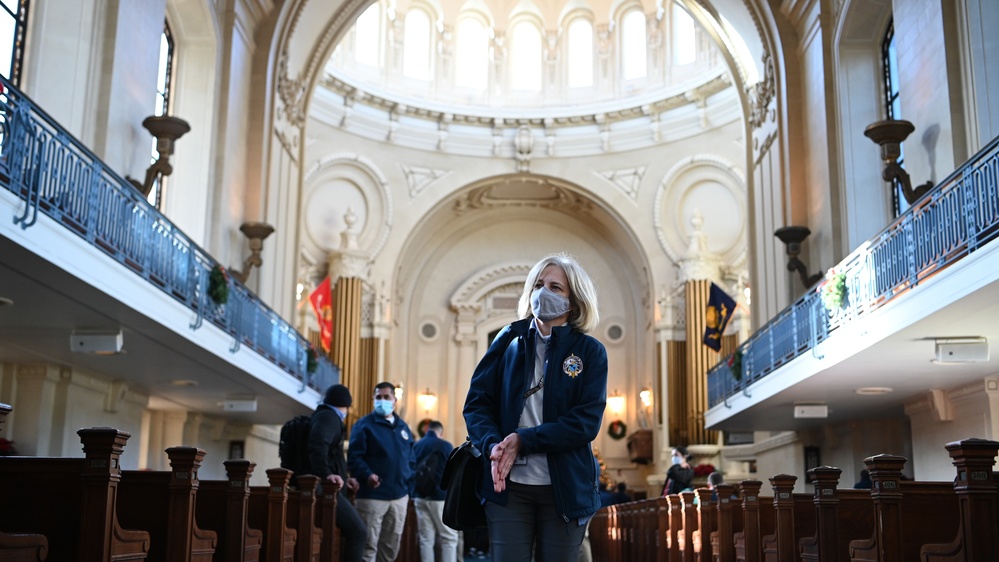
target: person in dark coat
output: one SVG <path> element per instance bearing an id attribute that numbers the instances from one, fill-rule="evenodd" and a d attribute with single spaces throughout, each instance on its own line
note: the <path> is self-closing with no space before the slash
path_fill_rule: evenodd
<path id="1" fill-rule="evenodd" d="M 434 546 L 439 542 L 441 549 L 441 562 L 456 562 L 459 535 L 457 531 L 443 524 L 442 518 L 444 506 L 445 493 L 441 485 L 446 460 L 455 447 L 450 442 L 442 438 L 444 428 L 441 422 L 435 420 L 428 423 L 425 436 L 416 443 L 414 451 L 418 467 L 426 463 L 430 467 L 436 467 L 433 478 L 435 484 L 432 493 L 426 494 L 414 485 L 414 507 L 416 511 L 421 559 L 424 562 L 435 562 Z"/>
<path id="2" fill-rule="evenodd" d="M 336 522 L 342 537 L 341 558 L 344 562 L 353 562 L 361 559 L 367 536 L 367 527 L 348 498 L 344 491 L 356 492 L 359 486 L 357 479 L 349 477 L 343 448 L 346 432 L 345 419 L 349 408 L 352 404 L 352 397 L 349 390 L 344 385 L 338 384 L 327 388 L 323 402 L 319 404 L 310 421 L 310 428 L 307 446 L 309 465 L 309 472 L 319 477 L 320 483 L 337 487 L 340 491 L 337 499 Z"/>
<path id="3" fill-rule="evenodd" d="M 679 493 L 690 488 L 694 477 L 694 471 L 688 462 L 693 459 L 688 454 L 684 447 L 679 446 L 672 449 L 672 464 L 666 474 L 666 481 L 664 485 L 662 495 L 665 496 Z"/>
<path id="4" fill-rule="evenodd" d="M 566 560 L 576 560 L 590 518 L 599 508 L 599 466 L 590 445 L 599 433 L 605 408 L 608 366 L 605 346 L 587 333 L 598 324 L 597 297 L 593 282 L 575 259 L 565 254 L 552 254 L 540 260 L 527 275 L 518 310 L 521 319 L 502 328 L 474 371 L 463 411 L 470 438 L 488 462 L 484 462 L 480 492 L 488 525 L 492 560 Z"/>

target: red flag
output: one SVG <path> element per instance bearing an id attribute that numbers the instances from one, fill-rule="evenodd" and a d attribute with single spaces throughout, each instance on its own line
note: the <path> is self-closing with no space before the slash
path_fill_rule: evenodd
<path id="1" fill-rule="evenodd" d="M 333 319 L 333 315 L 330 278 L 326 277 L 320 285 L 310 294 L 309 299 L 316 314 L 321 334 L 321 340 L 323 349 L 328 353 L 330 350 L 332 341 Z"/>

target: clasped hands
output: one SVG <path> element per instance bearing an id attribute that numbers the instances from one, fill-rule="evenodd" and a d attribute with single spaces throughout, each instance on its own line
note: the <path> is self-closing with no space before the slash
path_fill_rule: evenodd
<path id="1" fill-rule="evenodd" d="M 491 462 L 491 472 L 495 493 L 502 493 L 506 488 L 506 478 L 508 477 L 514 463 L 518 456 L 521 443 L 519 435 L 515 432 L 510 434 L 499 443 L 493 446 L 490 453 L 489 458 Z"/>

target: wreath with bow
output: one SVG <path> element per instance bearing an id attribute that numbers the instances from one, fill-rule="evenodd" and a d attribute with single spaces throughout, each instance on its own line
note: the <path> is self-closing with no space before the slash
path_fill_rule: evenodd
<path id="1" fill-rule="evenodd" d="M 625 423 L 621 420 L 617 420 L 610 423 L 608 430 L 608 435 L 612 438 L 616 440 L 622 439 L 625 435 L 627 431 L 627 427 Z"/>

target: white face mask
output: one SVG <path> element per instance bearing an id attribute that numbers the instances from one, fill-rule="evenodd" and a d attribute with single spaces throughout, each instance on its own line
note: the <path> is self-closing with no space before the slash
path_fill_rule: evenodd
<path id="1" fill-rule="evenodd" d="M 682 461 L 681 457 L 677 456 L 673 456 L 672 459 L 672 464 L 675 465 L 680 465 Z"/>
<path id="2" fill-rule="evenodd" d="M 388 416 L 392 414 L 394 409 L 394 403 L 390 400 L 380 400 L 376 399 L 374 402 L 374 409 L 376 413 L 382 416 Z"/>
<path id="3" fill-rule="evenodd" d="M 532 314 L 541 321 L 550 321 L 565 315 L 570 311 L 570 303 L 569 299 L 553 292 L 544 287 L 540 287 L 532 292 L 531 298 Z"/>

